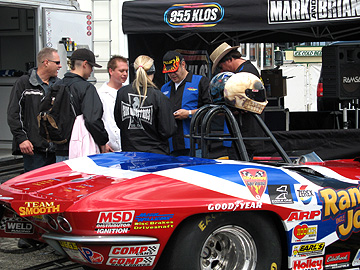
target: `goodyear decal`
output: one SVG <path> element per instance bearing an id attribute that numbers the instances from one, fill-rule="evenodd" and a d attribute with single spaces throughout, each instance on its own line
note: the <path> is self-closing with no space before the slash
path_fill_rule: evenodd
<path id="1" fill-rule="evenodd" d="M 323 204 L 323 209 L 322 213 L 323 217 L 323 220 L 327 220 L 331 218 L 337 222 L 337 226 L 336 231 L 338 236 L 341 240 L 345 240 L 350 237 L 353 232 L 358 232 L 360 229 L 360 209 L 358 209 L 360 204 L 360 194 L 359 187 L 352 187 L 345 189 L 335 190 L 331 188 L 327 188 L 319 191 L 319 196 Z"/>
<path id="2" fill-rule="evenodd" d="M 164 20 L 170 27 L 175 28 L 201 27 L 212 27 L 222 20 L 224 16 L 224 9 L 220 4 L 213 2 L 208 3 L 204 3 L 184 4 L 186 5 L 178 4 L 174 4 L 168 9 L 164 12 Z"/>
<path id="3" fill-rule="evenodd" d="M 245 169 L 239 170 L 240 177 L 241 177 L 246 186 L 254 197 L 258 200 L 260 200 L 262 195 L 264 192 L 267 186 L 267 176 L 266 171 L 259 169 L 251 168 L 247 168 Z"/>

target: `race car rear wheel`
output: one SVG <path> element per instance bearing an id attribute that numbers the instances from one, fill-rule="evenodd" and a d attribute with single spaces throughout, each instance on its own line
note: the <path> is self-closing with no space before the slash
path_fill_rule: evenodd
<path id="1" fill-rule="evenodd" d="M 242 213 L 220 213 L 197 216 L 188 221 L 172 239 L 171 243 L 166 247 L 166 251 L 161 258 L 160 263 L 156 269 L 178 270 L 182 269 L 203 270 L 248 270 L 281 269 L 281 263 L 282 257 L 280 237 L 274 223 L 265 212 L 259 214 L 250 212 Z"/>

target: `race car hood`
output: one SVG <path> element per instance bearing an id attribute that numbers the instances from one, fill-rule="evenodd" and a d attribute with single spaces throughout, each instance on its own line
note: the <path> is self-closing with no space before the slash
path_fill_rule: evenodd
<path id="1" fill-rule="evenodd" d="M 21 216 L 28 216 L 42 214 L 48 214 L 62 212 L 77 201 L 101 190 L 131 179 L 135 179 L 142 176 L 168 169 L 175 168 L 217 163 L 217 161 L 198 158 L 188 157 L 174 157 L 149 153 L 125 152 L 115 152 L 70 160 L 54 164 L 23 174 L 8 181 L 0 185 L 0 201 L 6 202 L 10 203 L 12 208 Z M 41 214 L 34 209 L 41 209 Z"/>

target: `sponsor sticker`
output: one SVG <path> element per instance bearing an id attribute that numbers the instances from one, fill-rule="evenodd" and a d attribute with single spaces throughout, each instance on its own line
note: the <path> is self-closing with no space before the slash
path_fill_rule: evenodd
<path id="1" fill-rule="evenodd" d="M 233 203 L 222 203 L 208 204 L 208 205 L 207 209 L 210 211 L 222 211 L 229 210 L 233 211 L 245 209 L 260 209 L 262 208 L 262 204 L 263 203 L 259 202 L 248 201 L 239 200 Z"/>
<path id="2" fill-rule="evenodd" d="M 134 210 L 131 210 L 127 211 L 118 211 L 100 212 L 98 218 L 95 228 L 96 233 L 101 234 L 125 234 L 130 232 L 130 228 L 131 228 L 134 217 L 135 212 Z"/>
<path id="3" fill-rule="evenodd" d="M 293 261 L 293 265 L 292 269 L 295 270 L 322 270 L 323 268 L 323 257 L 318 257 L 316 258 L 310 258 L 306 259 L 298 260 Z"/>
<path id="4" fill-rule="evenodd" d="M 253 196 L 258 200 L 260 200 L 267 187 L 267 176 L 266 171 L 259 169 L 251 168 L 247 168 L 245 169 L 239 170 L 239 174 L 243 181 L 246 186 Z"/>
<path id="5" fill-rule="evenodd" d="M 135 267 L 139 267 L 152 266 L 154 262 L 155 258 L 155 256 L 148 256 L 146 257 L 131 257 L 125 258 L 109 257 L 108 261 L 107 261 L 106 265 L 115 266 L 120 266 Z"/>
<path id="6" fill-rule="evenodd" d="M 23 234 L 33 234 L 34 232 L 34 226 L 30 222 L 20 221 L 8 221 L 6 222 L 5 231 L 6 233 Z"/>
<path id="7" fill-rule="evenodd" d="M 317 225 L 309 226 L 306 224 L 301 224 L 303 225 L 298 225 L 294 227 L 292 237 L 292 243 L 307 242 L 313 242 L 317 240 Z"/>
<path id="8" fill-rule="evenodd" d="M 76 260 L 82 262 L 87 262 L 85 258 L 82 255 L 76 243 L 72 242 L 64 241 L 58 241 L 60 245 L 67 254 L 68 256 L 74 260 Z"/>
<path id="9" fill-rule="evenodd" d="M 319 242 L 321 243 L 306 244 L 300 245 L 295 245 L 294 244 L 292 253 L 294 257 L 306 257 L 319 255 L 323 255 L 325 250 L 325 243 L 323 242 Z"/>
<path id="10" fill-rule="evenodd" d="M 353 266 L 359 266 L 360 264 L 360 249 L 359 249 L 356 254 L 353 260 L 352 265 Z"/>
<path id="11" fill-rule="evenodd" d="M 302 203 L 306 205 L 309 204 L 314 196 L 314 194 L 313 190 L 306 188 L 309 186 L 305 185 L 301 185 L 296 191 L 298 197 Z"/>
<path id="12" fill-rule="evenodd" d="M 315 210 L 311 211 L 301 211 L 291 212 L 289 216 L 289 217 L 285 220 L 289 222 L 298 221 L 310 221 L 321 220 L 321 211 L 319 210 Z"/>
<path id="13" fill-rule="evenodd" d="M 340 268 L 347 267 L 351 264 L 349 264 L 350 256 L 350 252 L 341 252 L 343 253 L 339 253 L 326 255 L 325 260 L 325 268 L 328 269 L 336 269 Z"/>
<path id="14" fill-rule="evenodd" d="M 135 216 L 135 221 L 139 222 L 150 221 L 160 221 L 169 220 L 173 218 L 174 214 L 168 214 L 150 213 L 142 213 L 139 215 Z"/>
<path id="15" fill-rule="evenodd" d="M 28 202 L 24 202 L 23 206 L 18 207 L 18 212 L 20 216 L 38 215 L 42 215 L 55 213 L 59 213 L 60 211 L 60 205 L 59 203 L 43 201 L 32 201 Z"/>
<path id="16" fill-rule="evenodd" d="M 293 200 L 291 192 L 290 185 L 269 185 L 268 188 L 268 190 L 272 205 L 273 204 L 292 204 L 293 202 Z"/>
<path id="17" fill-rule="evenodd" d="M 114 257 L 141 257 L 153 255 L 157 255 L 160 245 L 161 244 L 154 244 L 150 245 L 146 245 L 126 246 L 115 246 L 111 247 L 111 249 L 109 253 L 109 256 Z"/>

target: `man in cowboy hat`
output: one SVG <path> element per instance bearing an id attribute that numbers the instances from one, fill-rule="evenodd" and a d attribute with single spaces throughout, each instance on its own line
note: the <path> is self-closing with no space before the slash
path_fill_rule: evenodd
<path id="1" fill-rule="evenodd" d="M 237 50 L 240 46 L 231 46 L 225 42 L 216 48 L 210 56 L 211 59 L 213 63 L 212 72 L 214 75 L 216 70 L 223 72 L 228 71 L 236 73 L 241 72 L 248 72 L 253 74 L 260 78 L 259 72 L 256 68 L 251 62 L 250 60 L 246 60 L 241 57 L 241 53 Z"/>
<path id="2" fill-rule="evenodd" d="M 261 78 L 260 74 L 256 67 L 252 64 L 250 60 L 246 60 L 241 57 L 241 53 L 237 50 L 240 46 L 231 46 L 225 42 L 224 42 L 215 49 L 210 56 L 213 63 L 212 71 L 213 75 L 219 72 L 223 72 L 228 71 L 236 73 L 242 72 L 246 72 L 251 73 L 255 75 L 259 78 Z M 239 122 L 241 126 L 242 136 L 245 137 L 257 137 L 255 136 L 263 137 L 264 135 L 263 131 L 253 116 L 246 112 L 243 112 L 239 114 L 240 119 Z M 262 141 L 250 140 L 252 141 L 244 141 L 250 158 L 252 158 L 256 150 L 264 146 Z M 228 148 L 230 159 L 239 159 L 233 148 Z M 228 132 L 226 125 L 224 128 L 224 133 Z M 228 143 L 225 146 L 229 147 L 232 144 Z M 262 118 L 264 118 L 264 111 L 261 115 Z"/>

